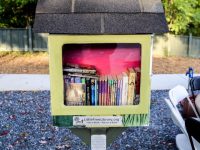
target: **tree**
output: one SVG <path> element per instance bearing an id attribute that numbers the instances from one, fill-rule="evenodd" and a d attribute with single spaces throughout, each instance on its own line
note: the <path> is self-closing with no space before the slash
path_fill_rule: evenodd
<path id="1" fill-rule="evenodd" d="M 0 27 L 12 27 L 16 28 L 18 27 L 22 28 L 25 27 L 30 26 L 34 23 L 33 22 L 37 0 L 0 0 Z"/>
<path id="2" fill-rule="evenodd" d="M 162 0 L 164 5 L 165 11 L 166 16 L 170 31 L 173 33 L 178 34 L 185 34 L 192 33 L 196 35 L 200 35 L 200 28 L 199 30 L 200 24 L 200 1 L 198 0 Z"/>

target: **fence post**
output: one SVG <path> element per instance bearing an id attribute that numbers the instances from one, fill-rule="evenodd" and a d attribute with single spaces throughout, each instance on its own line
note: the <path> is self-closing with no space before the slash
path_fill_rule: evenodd
<path id="1" fill-rule="evenodd" d="M 189 36 L 188 49 L 188 55 L 187 53 L 188 57 L 190 57 L 190 53 L 192 50 L 192 33 L 190 33 Z"/>
<path id="2" fill-rule="evenodd" d="M 170 55 L 171 49 L 171 44 L 170 35 L 171 34 L 167 33 L 168 44 L 167 49 L 167 57 L 171 56 Z"/>
<path id="3" fill-rule="evenodd" d="M 12 30 L 8 29 L 4 31 L 6 31 L 6 35 L 7 39 L 6 37 L 7 42 L 6 46 L 7 44 L 6 49 L 6 50 L 11 51 L 12 51 L 12 45 L 11 36 L 12 32 L 11 34 Z"/>
<path id="4" fill-rule="evenodd" d="M 27 30 L 28 32 L 27 28 L 24 30 L 22 30 L 26 32 L 23 32 L 24 36 L 24 40 L 23 38 L 24 42 L 24 51 L 28 51 L 28 34 Z M 21 34 L 21 36 L 22 36 L 22 35 Z"/>
<path id="5" fill-rule="evenodd" d="M 28 28 L 28 32 L 29 46 L 29 50 L 32 51 L 33 50 L 33 46 L 32 35 L 32 29 L 30 25 Z"/>

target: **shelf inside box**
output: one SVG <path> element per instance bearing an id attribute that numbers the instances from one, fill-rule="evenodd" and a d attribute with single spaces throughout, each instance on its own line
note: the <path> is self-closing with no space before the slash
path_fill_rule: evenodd
<path id="1" fill-rule="evenodd" d="M 119 43 L 121 44 L 112 43 L 110 44 L 67 44 L 63 45 L 62 55 L 63 57 L 63 69 L 70 65 L 82 66 L 91 68 L 95 68 L 96 72 L 95 77 L 96 75 L 99 77 L 96 83 L 98 86 L 101 85 L 101 77 L 103 77 L 103 84 L 109 80 L 105 78 L 118 78 L 123 72 L 127 72 L 127 68 L 134 68 L 141 69 L 141 44 L 127 44 Z M 81 74 L 76 72 L 74 76 L 72 72 L 64 72 L 64 78 L 68 75 L 73 76 L 73 81 L 69 79 L 72 84 L 66 88 L 66 83 L 64 79 L 64 83 L 65 103 L 66 101 L 66 97 L 70 93 L 66 94 L 69 88 L 80 88 L 71 92 L 76 93 L 81 91 L 86 92 L 85 99 L 87 99 L 87 86 L 78 85 L 76 79 L 79 80 L 81 85 L 82 81 L 78 78 L 88 78 L 88 76 L 95 76 L 93 75 L 80 76 L 76 78 L 77 74 Z M 117 102 L 115 97 L 111 99 L 115 102 L 108 102 L 111 101 L 109 91 L 109 87 L 105 85 L 104 92 L 106 94 L 103 102 L 99 101 L 93 104 L 86 104 L 86 100 L 79 103 L 76 105 L 122 105 L 122 103 Z M 137 94 L 137 98 L 134 99 L 134 101 L 138 101 L 137 104 L 139 103 L 140 85 L 140 73 L 137 80 L 137 85 L 134 85 L 136 89 L 135 93 Z M 97 97 L 99 97 L 99 92 L 98 94 L 99 89 L 96 89 L 95 94 L 97 91 Z M 91 97 L 95 95 L 96 94 L 90 95 L 90 100 L 91 102 Z M 115 84 L 118 84 L 118 79 Z M 108 91 L 109 92 L 105 92 L 105 90 Z M 80 68 L 82 67 L 77 67 Z"/>

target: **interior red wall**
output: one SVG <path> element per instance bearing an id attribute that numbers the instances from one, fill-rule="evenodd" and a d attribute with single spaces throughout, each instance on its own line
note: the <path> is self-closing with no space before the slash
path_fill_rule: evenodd
<path id="1" fill-rule="evenodd" d="M 63 66 L 67 63 L 78 64 L 90 65 L 94 65 L 98 71 L 101 75 L 116 75 L 121 73 L 127 69 L 128 68 L 135 67 L 133 68 L 138 67 L 140 68 L 141 64 L 141 45 L 139 44 L 67 44 L 63 46 Z"/>

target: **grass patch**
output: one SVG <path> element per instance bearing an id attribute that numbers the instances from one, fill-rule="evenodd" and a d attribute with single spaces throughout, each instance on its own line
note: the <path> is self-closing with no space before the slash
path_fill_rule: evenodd
<path id="1" fill-rule="evenodd" d="M 39 56 L 48 56 L 48 52 L 43 52 L 45 51 L 39 52 L 40 51 L 35 52 L 31 52 L 27 51 L 29 52 L 19 51 L 7 51 L 9 52 L 5 51 L 0 51 L 0 58 L 3 57 L 9 56 L 14 57 L 22 57 L 20 56 L 24 57 L 28 57 Z"/>

